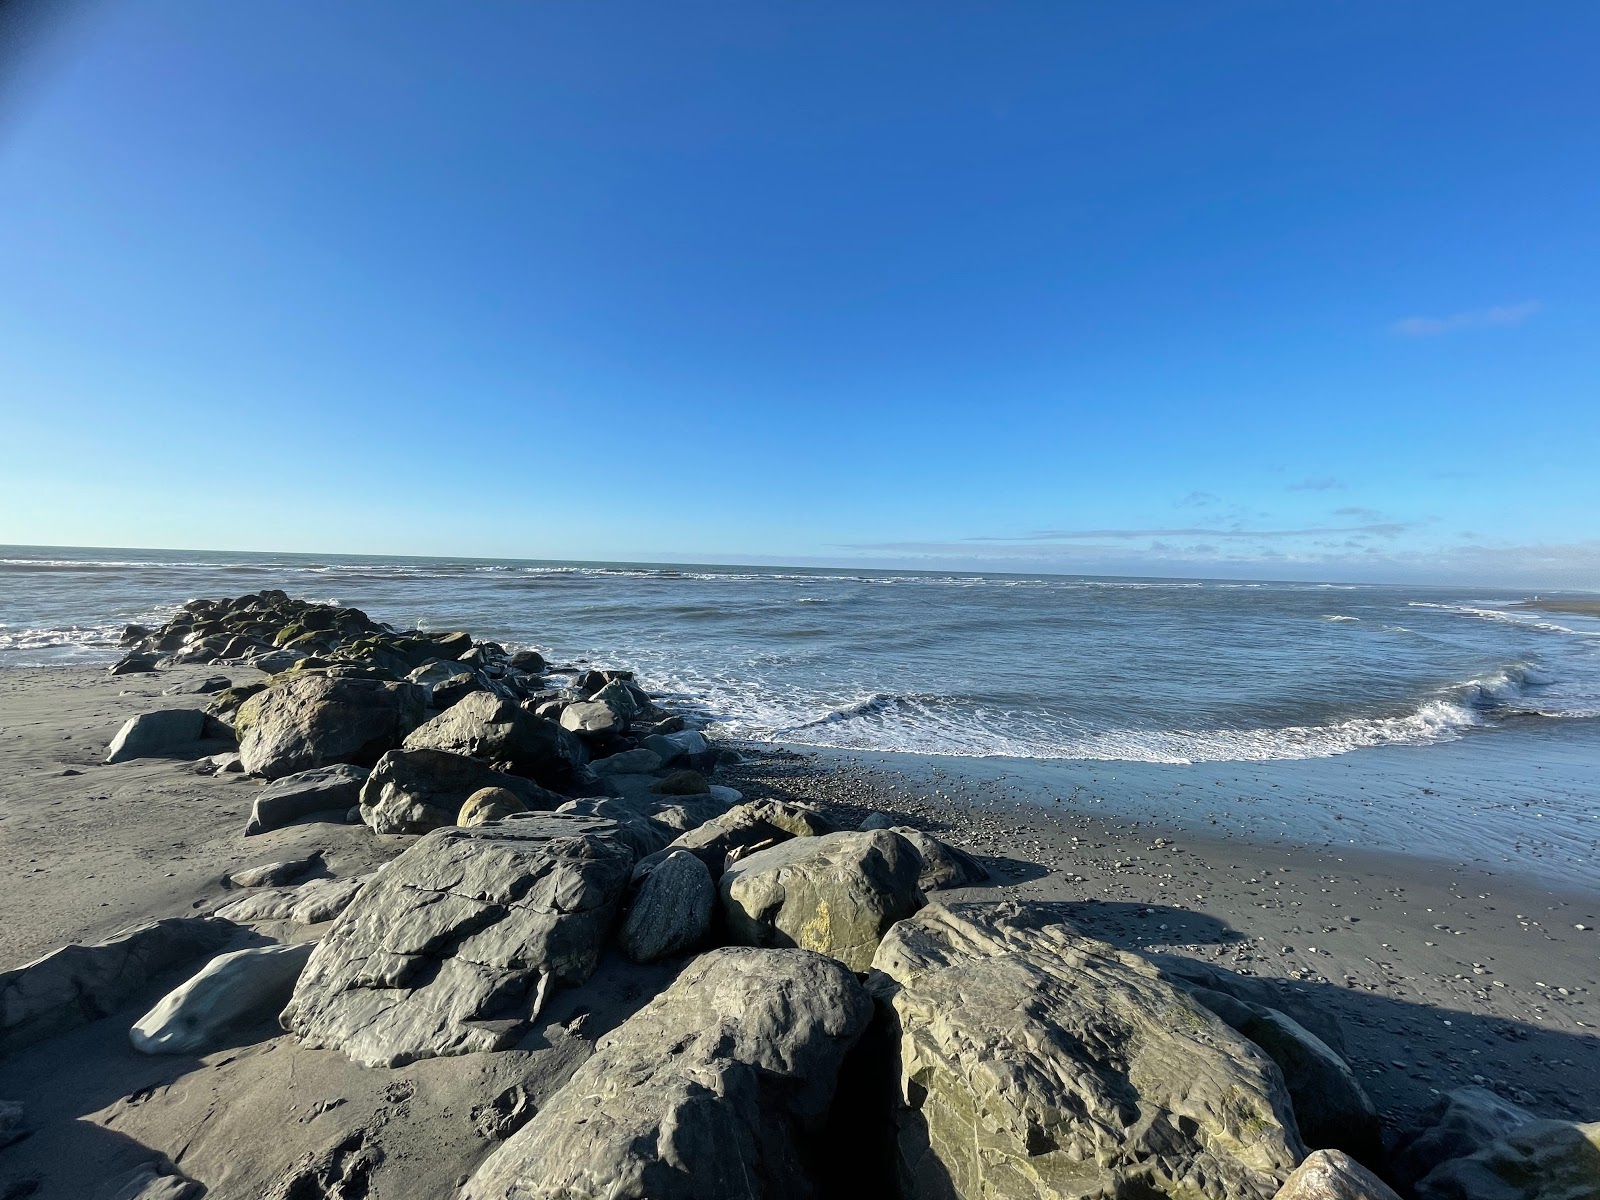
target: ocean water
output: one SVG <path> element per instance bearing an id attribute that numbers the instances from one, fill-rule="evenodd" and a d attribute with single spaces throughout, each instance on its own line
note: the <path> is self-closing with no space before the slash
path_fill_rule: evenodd
<path id="1" fill-rule="evenodd" d="M 1471 589 L 771 568 L 0 547 L 0 668 L 113 661 L 122 624 L 157 621 L 185 599 L 281 588 L 299 597 L 354 605 L 398 627 L 460 628 L 515 648 L 537 648 L 554 660 L 631 667 L 670 703 L 736 737 L 848 749 L 954 756 L 1140 763 L 1263 762 L 1334 757 L 1375 747 L 1442 743 L 1537 726 L 1554 734 L 1600 717 L 1600 620 L 1513 607 L 1525 594 Z"/>

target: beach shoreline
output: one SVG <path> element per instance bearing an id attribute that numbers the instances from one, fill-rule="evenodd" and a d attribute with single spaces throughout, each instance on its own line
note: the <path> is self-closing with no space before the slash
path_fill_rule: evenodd
<path id="1" fill-rule="evenodd" d="M 845 829 L 881 812 L 970 850 L 991 873 L 986 885 L 940 893 L 940 902 L 1015 900 L 1047 905 L 1084 933 L 1141 953 L 1182 955 L 1265 983 L 1340 1020 L 1346 1057 L 1393 1132 L 1450 1089 L 1477 1083 L 1546 1117 L 1585 1119 L 1599 1109 L 1600 894 L 1580 874 L 1562 885 L 1560 871 L 1512 872 L 1502 863 L 1399 854 L 1391 847 L 1314 840 L 1328 810 L 1290 830 L 1264 821 L 1250 787 L 1177 808 L 1151 778 L 1224 781 L 1234 766 L 1257 782 L 1261 770 L 1325 779 L 1389 771 L 1381 755 L 1365 768 L 1351 757 L 1300 764 L 1020 764 L 1013 760 L 955 760 L 738 742 L 737 760 L 718 764 L 714 778 L 753 799 L 810 803 Z M 88 942 L 141 920 L 209 911 L 229 895 L 223 876 L 242 867 L 321 851 L 329 873 L 342 878 L 372 870 L 415 839 L 375 834 L 365 826 L 311 821 L 245 839 L 242 829 L 260 784 L 236 773 L 200 774 L 194 761 L 154 758 L 104 765 L 106 745 L 123 721 L 143 711 L 193 702 L 170 691 L 219 672 L 212 664 L 113 678 L 101 667 L 56 667 L 0 672 L 0 910 L 28 915 L 0 928 L 0 968 L 16 966 L 63 944 Z M 202 1119 L 200 1091 L 178 1089 L 171 1065 L 127 1050 L 126 1019 L 115 1016 L 0 1063 L 0 1096 L 23 1101 L 44 1125 L 21 1145 L 29 1158 L 84 1154 L 85 1128 L 136 1131 L 140 1145 L 176 1155 L 187 1123 Z M 294 1120 L 295 1103 L 341 1094 L 383 1112 L 383 1094 L 362 1069 L 269 1032 L 256 1048 L 205 1059 L 211 1110 L 253 1120 Z M 631 1012 L 628 987 L 602 970 L 586 988 L 564 994 L 553 1012 L 579 1005 L 597 1030 Z M 456 1060 L 436 1060 L 396 1075 L 433 1082 L 441 1106 L 486 1085 Z M 443 1179 L 477 1150 L 450 1145 L 428 1169 Z M 217 1144 L 192 1160 L 196 1174 L 226 1175 Z M 1474 760 L 1512 743 L 1488 736 L 1455 751 Z M 440 1113 L 420 1107 L 412 1119 L 433 1138 Z M 130 1109 L 129 1097 L 159 1084 L 162 1100 Z M 117 1065 L 114 1097 L 97 1078 L 108 1057 Z M 75 1195 L 72 1173 L 42 1197 Z M 84 1158 L 83 1179 L 117 1157 Z M 240 681 L 260 676 L 253 667 L 220 668 Z M 1096 788 L 1061 787 L 1083 773 Z M 313 1081 L 274 1099 L 295 1078 Z M 500 1072 L 515 1059 L 489 1054 Z"/>

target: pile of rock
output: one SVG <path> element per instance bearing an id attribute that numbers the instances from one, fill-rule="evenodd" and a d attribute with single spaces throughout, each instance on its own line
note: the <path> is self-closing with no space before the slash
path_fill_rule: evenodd
<path id="1" fill-rule="evenodd" d="M 464 1183 L 460 1200 L 807 1196 L 844 1193 L 870 1177 L 878 1194 L 923 1198 L 1171 1197 L 1195 1200 L 1395 1200 L 1379 1171 L 1426 1200 L 1596 1196 L 1590 1166 L 1600 1132 L 1454 1096 L 1392 1163 L 1379 1136 L 1378 1114 L 1340 1054 L 1338 1029 L 1321 1012 L 1286 1012 L 1250 981 L 1186 960 L 1137 956 L 1081 934 L 1047 906 L 948 900 L 936 894 L 985 881 L 984 867 L 958 848 L 878 816 L 847 832 L 812 807 L 744 798 L 713 782 L 719 748 L 660 708 L 626 671 L 568 671 L 462 634 L 399 633 L 359 613 L 264 592 L 232 601 L 192 602 L 161 630 L 130 629 L 125 671 L 163 662 L 245 661 L 272 672 L 263 684 L 219 692 L 207 715 L 236 734 L 242 768 L 270 781 L 255 801 L 248 834 L 321 813 L 351 813 L 378 834 L 414 837 L 384 868 L 362 878 L 288 884 L 305 863 L 276 864 L 235 880 L 256 888 L 219 912 L 235 922 L 327 923 L 316 944 L 225 954 L 145 1015 L 131 1036 L 147 1052 L 199 1052 L 233 1021 L 287 998 L 279 1023 L 307 1046 L 335 1050 L 371 1069 L 514 1048 L 531 1036 L 554 988 L 583 988 L 609 948 L 635 963 L 675 962 L 678 976 L 617 1028 Z M 31 1002 L 71 973 L 77 996 L 110 987 L 75 959 L 0 976 L 0 1045 L 72 1018 L 60 1003 Z"/>

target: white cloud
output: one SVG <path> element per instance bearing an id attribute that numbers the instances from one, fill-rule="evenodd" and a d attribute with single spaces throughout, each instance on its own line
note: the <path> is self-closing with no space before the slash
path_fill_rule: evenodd
<path id="1" fill-rule="evenodd" d="M 1542 304 L 1536 300 L 1456 313 L 1441 317 L 1425 316 L 1410 316 L 1394 322 L 1390 327 L 1392 332 L 1409 337 L 1422 337 L 1437 336 L 1472 328 L 1507 327 L 1520 325 L 1541 310 Z"/>

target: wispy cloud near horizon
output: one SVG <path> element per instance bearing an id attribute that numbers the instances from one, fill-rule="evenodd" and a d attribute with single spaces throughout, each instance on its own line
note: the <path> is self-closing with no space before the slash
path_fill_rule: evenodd
<path id="1" fill-rule="evenodd" d="M 1286 538 L 1325 538 L 1334 534 L 1364 534 L 1373 538 L 1396 538 L 1411 527 L 1401 522 L 1377 522 L 1370 525 L 1317 525 L 1299 530 L 1247 530 L 1243 527 L 1224 530 L 1194 526 L 1183 528 L 1143 528 L 1139 530 L 1035 530 L 1031 533 L 1011 534 L 980 534 L 947 542 L 844 542 L 842 550 L 944 550 L 987 542 L 1004 546 L 1025 546 L 1031 542 L 1093 541 L 1130 541 L 1147 538 L 1220 538 L 1265 541 Z"/>
<path id="2" fill-rule="evenodd" d="M 1509 327 L 1521 325 L 1543 308 L 1541 301 L 1531 300 L 1518 303 L 1460 312 L 1444 316 L 1411 316 L 1395 321 L 1390 327 L 1391 332 L 1408 337 L 1432 337 L 1474 328 Z"/>

